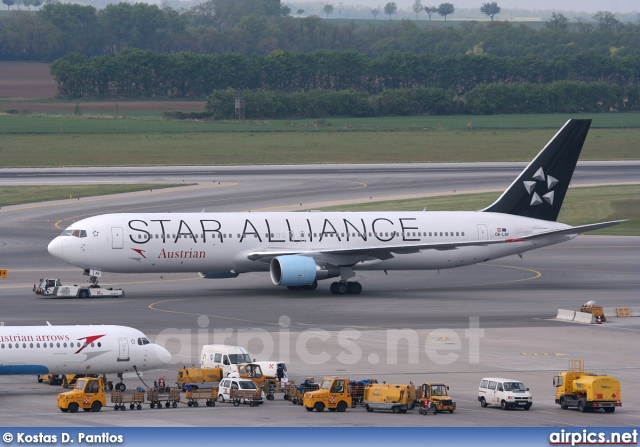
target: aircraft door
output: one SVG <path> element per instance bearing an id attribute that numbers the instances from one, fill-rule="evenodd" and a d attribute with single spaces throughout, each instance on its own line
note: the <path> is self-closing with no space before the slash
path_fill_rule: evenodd
<path id="1" fill-rule="evenodd" d="M 119 341 L 119 353 L 117 361 L 128 361 L 130 360 L 129 353 L 129 348 L 128 339 L 124 338 L 120 338 Z"/>
<path id="2" fill-rule="evenodd" d="M 112 249 L 123 249 L 124 245 L 124 241 L 122 228 L 120 227 L 113 227 L 111 228 L 112 236 Z"/>
<path id="3" fill-rule="evenodd" d="M 479 241 L 483 241 L 488 240 L 488 232 L 487 225 L 483 224 L 478 224 L 477 227 L 478 235 L 478 239 Z"/>

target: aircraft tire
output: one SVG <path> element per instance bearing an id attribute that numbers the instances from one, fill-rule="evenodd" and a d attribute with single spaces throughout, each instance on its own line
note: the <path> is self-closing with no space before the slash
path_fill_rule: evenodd
<path id="1" fill-rule="evenodd" d="M 347 285 L 347 293 L 357 295 L 361 293 L 362 291 L 362 287 L 360 283 L 358 282 L 348 282 Z"/>

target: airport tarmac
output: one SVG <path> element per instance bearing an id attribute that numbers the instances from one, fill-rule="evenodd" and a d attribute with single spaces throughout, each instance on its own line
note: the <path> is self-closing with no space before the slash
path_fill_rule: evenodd
<path id="1" fill-rule="evenodd" d="M 180 192 L 162 191 L 2 208 L 0 215 L 1 268 L 9 268 L 9 278 L 0 281 L 1 321 L 8 325 L 59 324 L 121 324 L 136 327 L 172 352 L 175 362 L 163 369 L 143 374 L 147 385 L 162 376 L 170 383 L 180 367 L 198 363 L 201 344 L 219 342 L 245 344 L 255 358 L 287 361 L 290 377 L 298 381 L 307 377 L 344 376 L 355 379 L 372 378 L 389 383 L 440 381 L 447 383 L 458 408 L 455 413 L 423 417 L 415 411 L 403 415 L 366 412 L 361 406 L 342 414 L 309 412 L 278 397 L 256 408 L 224 404 L 208 407 L 153 410 L 147 406 L 141 411 L 63 414 L 56 408 L 56 395 L 63 389 L 36 382 L 36 377 L 0 376 L 0 426 L 17 426 L 359 426 L 640 426 L 640 360 L 640 318 L 615 318 L 600 326 L 554 321 L 558 307 L 575 310 L 590 299 L 605 307 L 638 306 L 640 263 L 640 237 L 581 236 L 570 242 L 479 265 L 437 272 L 364 272 L 358 277 L 365 289 L 359 296 L 334 296 L 323 283 L 315 292 L 293 292 L 273 286 L 267 274 L 245 274 L 236 279 L 202 280 L 195 274 L 141 275 L 105 274 L 100 284 L 125 288 L 126 297 L 115 299 L 43 299 L 32 294 L 31 285 L 42 276 L 61 278 L 65 284 L 85 281 L 80 271 L 49 256 L 45 246 L 69 221 L 104 212 L 163 209 L 178 212 L 196 208 L 242 210 L 321 201 L 321 173 L 308 185 L 296 176 L 252 179 L 251 175 L 224 178 L 219 189 L 191 187 Z M 587 370 L 611 374 L 622 382 L 623 406 L 613 414 L 562 411 L 553 401 L 552 375 L 566 369 L 568 359 L 584 359 Z M 535 398 L 531 411 L 481 408 L 477 400 L 477 385 L 482 377 L 501 376 L 524 381 Z M 380 195 L 390 185 L 394 195 L 415 193 L 410 181 L 385 180 L 384 172 L 363 175 L 344 170 L 344 182 L 333 176 L 330 183 L 343 191 L 331 193 L 335 200 L 369 196 L 369 185 L 354 191 L 346 179 L 372 185 Z M 508 185 L 507 177 L 487 171 L 469 184 L 470 189 L 501 189 Z M 137 379 L 127 379 L 129 389 L 144 385 Z M 249 191 L 268 191 L 266 198 Z M 460 175 L 469 180 L 471 170 Z M 617 180 L 614 172 L 608 182 Z"/>

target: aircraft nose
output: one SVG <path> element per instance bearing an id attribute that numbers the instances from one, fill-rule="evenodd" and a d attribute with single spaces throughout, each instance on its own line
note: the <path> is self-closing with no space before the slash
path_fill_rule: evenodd
<path id="1" fill-rule="evenodd" d="M 170 363 L 172 359 L 172 357 L 168 350 L 158 345 L 154 344 L 154 352 L 156 357 L 158 361 L 158 365 L 160 366 L 164 364 Z"/>
<path id="2" fill-rule="evenodd" d="M 52 240 L 48 246 L 48 252 L 53 256 L 58 258 L 62 258 L 63 254 L 63 242 L 61 238 L 57 237 L 53 240 Z"/>

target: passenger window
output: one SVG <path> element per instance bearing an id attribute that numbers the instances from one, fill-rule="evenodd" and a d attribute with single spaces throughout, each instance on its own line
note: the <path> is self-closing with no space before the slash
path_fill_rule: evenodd
<path id="1" fill-rule="evenodd" d="M 219 363 L 221 362 L 222 357 L 221 353 L 215 353 L 214 360 L 214 362 Z"/>
<path id="2" fill-rule="evenodd" d="M 497 391 L 502 391 L 500 392 L 504 391 L 503 386 L 501 383 L 497 385 Z"/>
<path id="3" fill-rule="evenodd" d="M 488 387 L 490 390 L 494 390 L 495 392 L 497 384 L 495 381 L 490 381 L 489 383 L 489 387 Z"/>
<path id="4" fill-rule="evenodd" d="M 488 382 L 486 380 L 482 380 L 480 386 L 482 388 L 487 388 Z"/>

